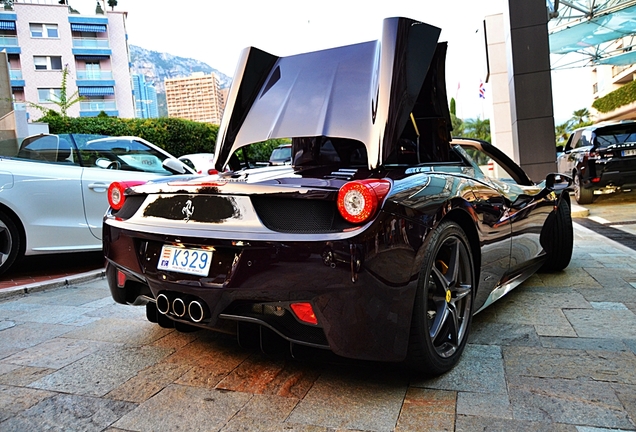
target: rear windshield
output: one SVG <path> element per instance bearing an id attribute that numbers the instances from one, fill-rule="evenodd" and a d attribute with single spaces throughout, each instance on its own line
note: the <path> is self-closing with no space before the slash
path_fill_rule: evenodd
<path id="1" fill-rule="evenodd" d="M 623 125 L 610 128 L 597 129 L 595 140 L 597 145 L 601 147 L 606 147 L 614 144 L 635 143 L 636 141 L 636 124 L 631 125 Z"/>

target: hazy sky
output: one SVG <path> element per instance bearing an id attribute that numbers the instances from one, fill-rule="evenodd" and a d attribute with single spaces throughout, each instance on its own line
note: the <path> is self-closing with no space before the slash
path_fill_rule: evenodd
<path id="1" fill-rule="evenodd" d="M 119 0 L 115 10 L 128 12 L 127 27 L 130 44 L 147 49 L 199 60 L 232 77 L 240 51 L 247 46 L 254 46 L 273 54 L 281 56 L 378 39 L 380 35 L 383 17 L 404 16 L 440 27 L 442 31 L 440 40 L 449 42 L 447 62 L 447 86 L 449 98 L 457 96 L 457 113 L 462 118 L 491 117 L 490 89 L 488 83 L 485 102 L 478 96 L 479 81 L 485 79 L 485 53 L 483 35 L 483 20 L 485 16 L 503 12 L 501 0 L 389 0 L 385 1 L 357 0 L 324 0 L 308 2 L 300 0 Z M 582 69 L 574 69 L 553 74 L 555 121 L 560 123 L 568 119 L 574 110 L 587 107 L 591 99 L 591 87 L 589 71 Z M 94 14 L 96 0 L 69 0 L 70 5 L 84 14 Z"/>

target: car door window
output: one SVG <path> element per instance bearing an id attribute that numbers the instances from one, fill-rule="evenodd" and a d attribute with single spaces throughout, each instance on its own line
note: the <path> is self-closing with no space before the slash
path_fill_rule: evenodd
<path id="1" fill-rule="evenodd" d="M 590 130 L 586 130 L 582 132 L 580 139 L 576 144 L 576 148 L 587 147 L 592 146 L 593 144 L 593 132 Z"/>
<path id="2" fill-rule="evenodd" d="M 512 183 L 516 183 L 514 179 L 510 175 L 503 166 L 493 159 L 483 151 L 475 147 L 466 147 L 464 150 L 474 162 L 479 173 L 477 173 L 489 178 Z"/>
<path id="3" fill-rule="evenodd" d="M 581 131 L 575 131 L 570 137 L 567 144 L 566 145 L 564 151 L 569 151 L 575 148 L 579 145 L 581 135 Z"/>

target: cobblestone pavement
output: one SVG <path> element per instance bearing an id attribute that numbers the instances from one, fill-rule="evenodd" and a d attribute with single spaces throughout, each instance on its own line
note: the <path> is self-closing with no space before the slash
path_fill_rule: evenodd
<path id="1" fill-rule="evenodd" d="M 574 259 L 563 273 L 537 275 L 474 318 L 470 342 L 459 365 L 453 371 L 436 379 L 424 379 L 401 369 L 399 365 L 310 358 L 303 360 L 267 356 L 239 348 L 233 338 L 209 332 L 179 333 L 145 321 L 145 308 L 113 304 L 103 278 L 40 292 L 16 293 L 0 300 L 0 431 L 152 431 L 175 430 L 198 431 L 437 431 L 572 431 L 585 432 L 636 430 L 636 252 L 576 224 Z"/>

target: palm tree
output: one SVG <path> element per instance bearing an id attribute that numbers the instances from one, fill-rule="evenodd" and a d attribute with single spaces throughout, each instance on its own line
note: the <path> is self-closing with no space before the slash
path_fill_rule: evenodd
<path id="1" fill-rule="evenodd" d="M 574 111 L 572 117 L 570 121 L 572 128 L 573 129 L 590 124 L 590 114 L 588 108 L 582 108 Z"/>
<path id="2" fill-rule="evenodd" d="M 561 124 L 555 126 L 556 146 L 565 146 L 568 138 L 571 132 L 570 125 L 569 121 Z"/>
<path id="3" fill-rule="evenodd" d="M 468 119 L 464 121 L 464 137 L 470 138 L 474 138 L 489 142 L 491 141 L 490 123 L 488 119 L 483 119 L 477 118 L 475 119 Z"/>
<path id="4" fill-rule="evenodd" d="M 67 63 L 62 71 L 62 78 L 59 98 L 49 99 L 47 102 L 54 104 L 59 108 L 59 114 L 63 117 L 68 117 L 67 110 L 73 105 L 83 100 L 85 98 L 79 95 L 79 91 L 76 91 L 69 96 L 67 93 L 67 79 L 70 72 L 68 68 L 68 64 Z M 32 102 L 26 101 L 26 104 L 41 111 L 45 116 L 52 111 L 56 111 Z"/>

